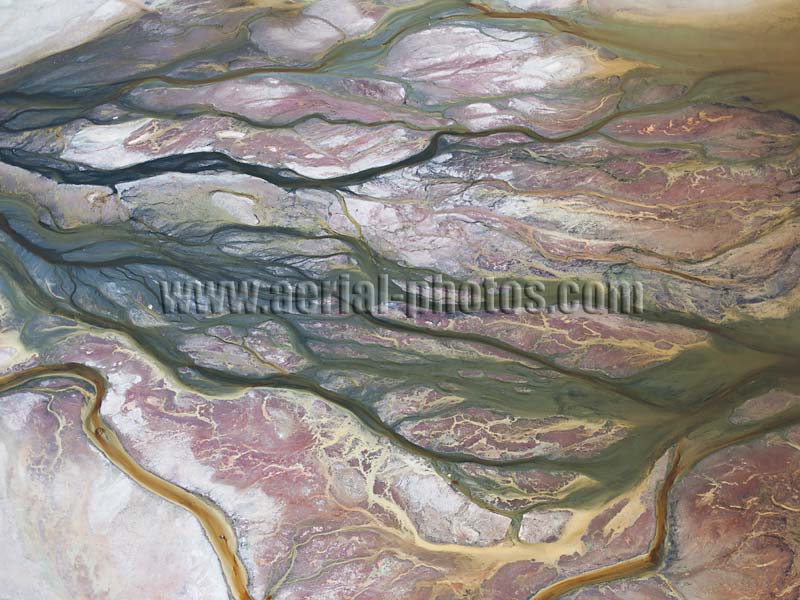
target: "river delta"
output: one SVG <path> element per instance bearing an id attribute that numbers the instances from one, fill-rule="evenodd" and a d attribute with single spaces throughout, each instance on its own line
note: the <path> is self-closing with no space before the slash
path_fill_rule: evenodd
<path id="1" fill-rule="evenodd" d="M 12 599 L 259 600 L 329 599 L 608 600 L 797 600 L 800 596 L 800 16 L 796 2 L 777 0 L 486 0 L 285 0 L 9 0 L 0 6 L 0 375 L 0 597 Z M 329 284 L 345 276 L 357 285 L 388 286 L 383 310 L 338 311 L 339 298 L 320 311 L 164 310 L 163 284 L 244 281 L 276 282 Z M 436 280 L 461 285 L 492 280 L 541 286 L 545 311 L 408 307 L 408 283 Z M 643 290 L 642 311 L 558 310 L 555 291 L 566 282 L 630 285 Z"/>

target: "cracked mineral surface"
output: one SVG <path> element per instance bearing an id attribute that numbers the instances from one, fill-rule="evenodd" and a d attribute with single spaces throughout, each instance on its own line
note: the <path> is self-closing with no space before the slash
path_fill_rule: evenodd
<path id="1" fill-rule="evenodd" d="M 796 0 L 27 0 L 0 0 L 0 598 L 4 600 L 393 600 L 799 600 L 800 594 L 800 14 Z"/>

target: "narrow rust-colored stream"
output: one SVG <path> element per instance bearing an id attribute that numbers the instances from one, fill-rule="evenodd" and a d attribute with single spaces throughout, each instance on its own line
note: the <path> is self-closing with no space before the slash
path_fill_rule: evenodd
<path id="1" fill-rule="evenodd" d="M 670 470 L 661 485 L 656 500 L 656 523 L 654 536 L 646 553 L 631 559 L 566 578 L 548 586 L 532 596 L 530 600 L 554 600 L 580 588 L 640 576 L 656 569 L 661 563 L 668 537 L 668 518 L 670 493 L 679 477 L 691 471 L 700 461 L 714 453 L 729 447 L 746 442 L 772 431 L 790 426 L 800 422 L 800 417 L 795 410 L 789 413 L 777 415 L 753 425 L 743 431 L 732 432 L 728 435 L 714 440 L 705 440 L 702 435 L 693 439 L 684 439 L 675 449 Z"/>
<path id="2" fill-rule="evenodd" d="M 93 368 L 75 363 L 38 366 L 0 377 L 0 394 L 35 380 L 50 377 L 65 377 L 88 383 L 94 388 L 94 394 L 88 394 L 81 413 L 84 432 L 97 449 L 117 467 L 145 489 L 191 512 L 200 522 L 220 562 L 231 596 L 236 600 L 252 600 L 247 589 L 247 573 L 237 553 L 236 535 L 223 512 L 211 502 L 155 475 L 138 464 L 127 452 L 114 432 L 101 417 L 101 406 L 107 390 L 107 383 L 101 374 Z M 670 468 L 657 493 L 655 510 L 656 521 L 655 532 L 647 553 L 637 557 L 561 580 L 541 590 L 532 596 L 532 600 L 554 600 L 578 588 L 639 576 L 657 567 L 660 563 L 667 540 L 669 496 L 677 479 L 692 468 L 705 457 L 726 447 L 741 443 L 775 429 L 800 421 L 800 416 L 794 415 L 788 420 L 779 415 L 750 428 L 703 445 L 703 439 L 683 440 L 675 449 Z"/>
<path id="3" fill-rule="evenodd" d="M 646 554 L 605 567 L 601 568 L 559 581 L 543 589 L 533 596 L 533 600 L 553 600 L 573 590 L 590 585 L 602 583 L 635 576 L 648 570 L 658 565 L 660 561 L 667 536 L 667 522 L 669 493 L 681 471 L 681 452 L 679 448 L 675 452 L 670 470 L 660 488 L 656 500 L 656 528 L 654 537 Z"/>
<path id="4" fill-rule="evenodd" d="M 209 501 L 153 474 L 135 462 L 122 445 L 114 432 L 103 420 L 100 411 L 107 389 L 106 381 L 100 373 L 87 366 L 74 363 L 56 365 L 42 365 L 0 377 L 0 393 L 10 390 L 33 380 L 49 377 L 63 377 L 80 380 L 91 384 L 95 391 L 84 405 L 81 413 L 84 432 L 97 449 L 118 468 L 145 489 L 191 512 L 200 522 L 220 562 L 231 596 L 236 600 L 252 600 L 247 590 L 247 573 L 237 553 L 237 542 L 235 533 L 221 510 Z"/>

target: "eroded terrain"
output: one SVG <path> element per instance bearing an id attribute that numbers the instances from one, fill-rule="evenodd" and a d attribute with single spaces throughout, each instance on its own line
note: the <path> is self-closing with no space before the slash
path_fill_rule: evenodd
<path id="1" fill-rule="evenodd" d="M 0 4 L 0 32 L 10 42 L 0 54 L 0 445 L 0 588 L 15 598 L 305 599 L 794 599 L 800 598 L 800 370 L 800 14 L 791 2 L 587 0 L 275 1 L 11 2 Z M 199 281 L 334 282 L 346 275 L 354 284 L 388 282 L 393 298 L 379 311 L 345 312 L 339 296 L 323 311 L 168 310 L 162 284 Z M 458 284 L 493 279 L 542 284 L 543 311 L 409 308 L 408 284 L 436 277 Z M 645 291 L 642 313 L 556 309 L 556 288 L 566 280 L 635 283 Z M 249 300 L 268 301 L 266 288 Z"/>

